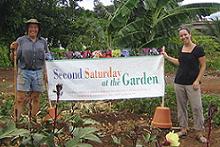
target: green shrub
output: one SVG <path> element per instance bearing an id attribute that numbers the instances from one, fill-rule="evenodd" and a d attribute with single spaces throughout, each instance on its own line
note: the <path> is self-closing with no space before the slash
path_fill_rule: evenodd
<path id="1" fill-rule="evenodd" d="M 12 112 L 13 102 L 14 97 L 10 96 L 7 96 L 3 94 L 0 94 L 0 116 L 11 116 Z"/>
<path id="2" fill-rule="evenodd" d="M 2 46 L 0 42 L 0 67 L 10 67 L 11 66 L 11 62 L 9 58 L 9 48 L 3 45 Z"/>
<path id="3" fill-rule="evenodd" d="M 220 53 L 218 56 L 214 56 L 209 58 L 207 58 L 207 65 L 208 69 L 219 70 L 220 70 Z"/>
<path id="4" fill-rule="evenodd" d="M 218 112 L 214 115 L 213 119 L 214 125 L 219 126 L 220 124 L 220 97 L 216 95 L 209 95 L 205 94 L 205 96 L 204 94 L 202 100 L 203 104 L 204 116 L 207 120 L 208 116 L 208 113 L 209 105 L 212 104 L 216 106 L 218 108 Z"/>
<path id="5" fill-rule="evenodd" d="M 59 48 L 53 48 L 49 50 L 53 53 L 53 57 L 56 59 L 60 59 L 64 58 L 64 52 L 67 50 L 62 50 Z"/>
<path id="6" fill-rule="evenodd" d="M 141 99 L 133 99 L 123 100 L 114 104 L 114 109 L 121 111 L 125 110 L 136 113 L 146 113 L 151 116 L 153 116 L 156 107 L 157 107 L 161 105 L 161 98 L 143 98 Z M 169 85 L 167 85 L 166 88 L 165 105 L 165 106 L 170 107 L 170 109 L 176 110 L 176 106 L 175 93 L 173 89 L 173 86 Z"/>
<path id="7" fill-rule="evenodd" d="M 138 114 L 142 113 L 146 113 L 151 116 L 152 116 L 156 107 L 160 105 L 161 99 L 159 98 L 144 98 L 140 99 L 129 99 L 123 100 L 114 104 L 113 108 L 119 111 L 123 111 L 125 110 L 131 112 L 138 113 Z"/>
<path id="8" fill-rule="evenodd" d="M 199 34 L 194 37 L 195 39 L 195 43 L 196 43 L 203 47 L 205 51 L 207 59 L 207 68 L 210 69 L 216 70 L 220 70 L 220 44 L 214 40 L 211 36 L 201 35 L 200 36 Z"/>
<path id="9" fill-rule="evenodd" d="M 165 67 L 165 73 L 173 73 L 177 70 L 177 66 L 166 60 L 165 59 L 165 63 L 163 64 L 165 64 L 164 69 Z"/>

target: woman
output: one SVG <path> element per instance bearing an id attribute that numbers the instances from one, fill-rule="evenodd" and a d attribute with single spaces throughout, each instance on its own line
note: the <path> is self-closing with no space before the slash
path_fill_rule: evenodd
<path id="1" fill-rule="evenodd" d="M 17 97 L 15 101 L 14 112 L 14 117 L 16 121 L 18 121 L 22 112 L 25 103 L 28 102 L 32 102 L 31 114 L 34 118 L 35 117 L 39 110 L 39 99 L 40 93 L 44 91 L 44 75 L 45 57 L 45 53 L 47 52 L 49 53 L 46 40 L 40 36 L 41 27 L 39 22 L 35 19 L 31 19 L 26 22 L 26 34 L 28 34 L 21 37 L 20 37 L 16 40 L 17 46 L 17 61 L 18 65 L 17 84 Z M 11 47 L 15 46 L 11 43 Z"/>
<path id="2" fill-rule="evenodd" d="M 184 43 L 180 51 L 178 59 L 170 56 L 166 53 L 164 46 L 162 53 L 166 59 L 176 65 L 178 65 L 178 69 L 176 75 L 174 83 L 175 93 L 176 91 L 177 104 L 178 118 L 181 129 L 178 133 L 179 137 L 187 136 L 188 123 L 188 119 L 187 106 L 188 100 L 189 100 L 193 114 L 194 124 L 194 128 L 197 132 L 196 139 L 203 143 L 207 143 L 207 139 L 203 136 L 204 126 L 203 127 L 204 122 L 203 111 L 201 99 L 200 83 L 206 67 L 206 60 L 204 50 L 199 46 L 192 42 L 192 38 L 190 30 L 187 28 L 179 28 L 179 34 L 180 40 Z"/>

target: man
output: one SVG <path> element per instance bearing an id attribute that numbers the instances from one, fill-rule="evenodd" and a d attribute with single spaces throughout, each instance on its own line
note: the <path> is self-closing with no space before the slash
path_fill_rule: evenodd
<path id="1" fill-rule="evenodd" d="M 50 53 L 49 52 L 46 40 L 42 37 L 40 37 L 41 28 L 40 21 L 39 23 L 37 19 L 31 19 L 26 22 L 26 35 L 19 37 L 16 41 L 16 43 L 12 43 L 10 47 L 13 48 L 13 47 L 17 49 L 16 51 L 18 67 L 17 78 L 17 96 L 15 101 L 14 110 L 14 118 L 16 121 L 19 120 L 21 114 L 23 110 L 24 104 L 27 102 L 32 102 L 31 109 L 31 114 L 34 118 L 35 117 L 39 110 L 40 101 L 39 99 L 40 93 L 42 93 L 43 92 L 45 88 L 44 83 L 45 65 L 45 61 L 46 53 Z"/>

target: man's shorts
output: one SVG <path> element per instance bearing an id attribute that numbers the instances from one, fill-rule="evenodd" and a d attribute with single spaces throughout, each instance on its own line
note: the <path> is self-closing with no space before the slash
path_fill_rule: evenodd
<path id="1" fill-rule="evenodd" d="M 22 69 L 18 69 L 17 80 L 17 90 L 20 91 L 26 91 L 43 92 L 45 89 L 44 81 L 44 77 L 43 70 L 42 69 L 38 70 L 30 70 Z"/>

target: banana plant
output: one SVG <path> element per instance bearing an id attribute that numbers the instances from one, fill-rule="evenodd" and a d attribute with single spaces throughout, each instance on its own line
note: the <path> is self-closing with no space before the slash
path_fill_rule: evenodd
<path id="1" fill-rule="evenodd" d="M 219 10 L 220 5 L 216 4 L 213 4 L 181 6 L 178 4 L 177 0 L 127 0 L 122 2 L 121 6 L 115 11 L 114 15 L 109 18 L 109 23 L 107 29 L 108 38 L 107 42 L 110 47 L 114 46 L 129 47 L 135 48 L 150 47 L 159 47 L 168 41 L 169 37 L 171 37 L 180 25 L 192 22 L 194 20 L 198 19 L 198 16 L 205 14 L 209 14 L 213 10 Z"/>

